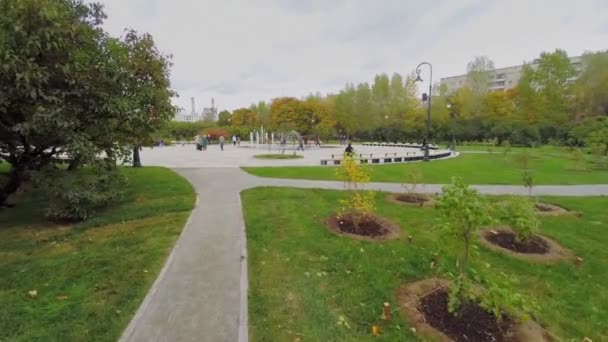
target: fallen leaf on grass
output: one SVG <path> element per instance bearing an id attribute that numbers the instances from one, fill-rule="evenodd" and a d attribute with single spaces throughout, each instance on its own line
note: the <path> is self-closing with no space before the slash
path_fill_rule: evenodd
<path id="1" fill-rule="evenodd" d="M 380 327 L 376 325 L 373 325 L 372 328 L 372 334 L 375 336 L 379 336 L 380 334 Z"/>
<path id="2" fill-rule="evenodd" d="M 37 297 L 38 293 L 37 290 L 30 290 L 29 292 L 28 290 L 28 295 L 30 298 L 34 298 Z"/>
<path id="3" fill-rule="evenodd" d="M 68 297 L 64 295 L 56 297 L 56 299 L 62 301 L 68 299 Z"/>
<path id="4" fill-rule="evenodd" d="M 346 328 L 350 328 L 350 326 L 346 320 L 345 316 L 341 315 L 339 315 L 337 324 L 345 326 Z"/>

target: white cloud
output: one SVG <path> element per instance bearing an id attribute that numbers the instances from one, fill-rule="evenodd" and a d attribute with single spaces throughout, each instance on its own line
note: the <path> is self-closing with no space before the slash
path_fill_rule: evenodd
<path id="1" fill-rule="evenodd" d="M 601 0 L 535 0 L 435 0 L 429 1 L 381 0 L 233 0 L 211 1 L 175 0 L 99 0 L 105 4 L 109 17 L 105 26 L 112 34 L 119 34 L 127 27 L 151 33 L 163 51 L 174 55 L 172 81 L 180 96 L 175 103 L 187 107 L 191 96 L 196 97 L 199 104 L 209 102 L 213 96 L 220 108 L 232 109 L 280 96 L 303 96 L 311 92 L 338 91 L 347 82 L 371 81 L 375 73 L 388 72 L 410 73 L 422 59 L 433 63 L 435 79 L 464 72 L 467 62 L 477 55 L 486 55 L 493 59 L 497 67 L 513 65 L 535 58 L 540 52 L 560 48 L 575 56 L 589 50 L 606 49 L 608 9 Z"/>

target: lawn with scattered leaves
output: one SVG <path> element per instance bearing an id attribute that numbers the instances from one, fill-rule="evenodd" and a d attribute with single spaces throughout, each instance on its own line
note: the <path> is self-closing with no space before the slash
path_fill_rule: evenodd
<path id="1" fill-rule="evenodd" d="M 388 202 L 386 194 L 376 193 L 378 214 L 400 224 L 404 233 L 402 239 L 380 243 L 354 240 L 334 235 L 325 229 L 323 220 L 333 213 L 345 192 L 283 188 L 256 188 L 242 193 L 247 230 L 250 281 L 249 298 L 250 337 L 252 341 L 415 341 L 416 337 L 397 311 L 391 321 L 381 320 L 382 304 L 387 301 L 395 308 L 395 290 L 403 283 L 437 275 L 437 268 L 430 268 L 434 253 L 441 255 L 440 269 L 453 268 L 457 247 L 434 230 L 433 208 L 409 207 Z M 534 264 L 476 247 L 472 269 L 489 277 L 502 273 L 518 281 L 513 288 L 527 299 L 536 301 L 539 308 L 535 315 L 536 320 L 564 341 L 580 341 L 586 336 L 595 341 L 608 340 L 608 312 L 605 308 L 608 298 L 607 246 L 608 242 L 608 198 L 602 197 L 572 198 L 557 197 L 542 199 L 582 213 L 582 216 L 543 217 L 541 231 L 585 260 L 578 269 L 572 262 L 561 262 L 552 265 Z M 379 337 L 371 336 L 371 325 L 380 325 L 382 333 Z M 414 243 L 407 243 L 408 234 L 412 236 Z"/>
<path id="2" fill-rule="evenodd" d="M 453 177 L 460 177 L 466 182 L 472 184 L 522 184 L 522 152 L 526 151 L 530 154 L 528 166 L 533 174 L 535 184 L 608 184 L 608 169 L 597 169 L 598 164 L 593 162 L 593 157 L 589 155 L 578 155 L 560 150 L 554 147 L 548 147 L 535 149 L 513 148 L 506 154 L 502 148 L 491 148 L 492 154 L 475 146 L 466 150 L 475 150 L 482 153 L 465 152 L 455 158 L 427 162 L 401 163 L 385 165 L 369 165 L 372 180 L 376 182 L 391 182 L 404 183 L 408 181 L 408 175 L 414 169 L 421 169 L 424 183 L 437 183 L 442 184 L 449 183 Z M 312 167 L 243 167 L 245 171 L 257 176 L 265 177 L 322 180 L 336 180 L 335 167 L 327 166 L 314 166 Z"/>
<path id="3" fill-rule="evenodd" d="M 74 225 L 55 225 L 45 221 L 41 210 L 44 204 L 34 189 L 28 189 L 11 200 L 17 207 L 0 210 L 0 328 L 0 341 L 116 341 L 130 320 L 158 273 L 181 231 L 194 204 L 195 193 L 186 180 L 168 169 L 151 167 L 138 169 L 125 168 L 120 170 L 129 180 L 125 200 L 101 212 L 93 219 Z"/>

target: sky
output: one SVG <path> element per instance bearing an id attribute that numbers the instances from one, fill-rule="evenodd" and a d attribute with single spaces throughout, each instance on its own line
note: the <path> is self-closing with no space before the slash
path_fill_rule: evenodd
<path id="1" fill-rule="evenodd" d="M 104 25 L 106 30 L 118 37 L 127 28 L 152 34 L 160 50 L 173 56 L 172 86 L 179 94 L 174 103 L 190 111 L 190 97 L 196 97 L 197 111 L 209 106 L 212 97 L 220 110 L 247 107 L 252 103 L 284 96 L 302 97 L 312 93 L 339 92 L 346 83 L 372 82 L 375 74 L 412 73 L 420 62 L 427 61 L 433 65 L 433 80 L 465 73 L 467 63 L 477 56 L 485 55 L 492 59 L 497 68 L 510 66 L 533 60 L 542 52 L 564 49 L 571 57 L 585 52 L 608 49 L 608 0 L 384 0 L 96 0 L 104 4 L 109 17 Z M 428 69 L 423 69 L 421 76 L 428 82 Z"/>

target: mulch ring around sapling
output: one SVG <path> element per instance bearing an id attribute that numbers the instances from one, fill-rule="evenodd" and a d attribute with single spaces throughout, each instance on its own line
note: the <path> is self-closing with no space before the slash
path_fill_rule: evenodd
<path id="1" fill-rule="evenodd" d="M 387 219 L 375 216 L 368 216 L 361 219 L 357 227 L 355 226 L 351 214 L 345 214 L 339 215 L 333 214 L 325 220 L 325 225 L 331 233 L 341 236 L 347 236 L 355 239 L 373 241 L 380 241 L 398 239 L 402 233 L 399 225 L 388 220 Z"/>
<path id="2" fill-rule="evenodd" d="M 474 341 L 478 342 L 493 341 L 535 341 L 542 342 L 551 340 L 540 325 L 531 320 L 520 322 L 504 314 L 501 321 L 497 321 L 493 315 L 474 303 L 464 304 L 456 315 L 448 311 L 448 298 L 449 282 L 443 279 L 433 278 L 405 284 L 397 290 L 396 295 L 402 316 L 406 319 L 417 335 L 425 340 L 467 342 Z"/>
<path id="3" fill-rule="evenodd" d="M 393 203 L 414 206 L 431 206 L 434 204 L 433 197 L 430 195 L 418 193 L 394 193 L 388 195 L 388 200 Z"/>
<path id="4" fill-rule="evenodd" d="M 555 216 L 571 214 L 579 214 L 579 213 L 571 211 L 565 208 L 553 204 L 547 203 L 539 202 L 535 204 L 535 211 L 538 215 L 545 216 Z"/>
<path id="5" fill-rule="evenodd" d="M 555 241 L 547 237 L 537 234 L 535 234 L 526 241 L 518 241 L 513 230 L 507 227 L 498 227 L 494 228 L 489 228 L 479 231 L 479 235 L 481 244 L 490 249 L 504 254 L 526 260 L 540 262 L 551 262 L 568 258 L 573 255 L 569 251 L 562 247 Z"/>

